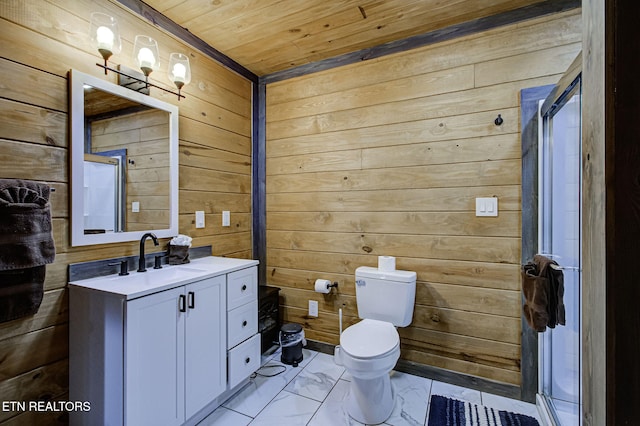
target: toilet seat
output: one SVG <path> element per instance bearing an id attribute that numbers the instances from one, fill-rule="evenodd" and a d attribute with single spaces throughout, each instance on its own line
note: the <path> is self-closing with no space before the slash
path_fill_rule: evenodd
<path id="1" fill-rule="evenodd" d="M 340 347 L 353 358 L 364 359 L 376 358 L 381 357 L 397 348 L 400 342 L 398 333 L 395 327 L 391 323 L 383 321 L 369 319 L 365 319 L 347 328 L 340 337 Z"/>

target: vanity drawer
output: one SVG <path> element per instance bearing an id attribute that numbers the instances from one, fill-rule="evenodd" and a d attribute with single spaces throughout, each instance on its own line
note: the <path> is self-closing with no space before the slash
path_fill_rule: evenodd
<path id="1" fill-rule="evenodd" d="M 227 335 L 227 347 L 230 348 L 245 340 L 258 332 L 258 312 L 257 301 L 253 302 L 236 308 L 228 312 L 227 323 L 228 330 Z"/>
<path id="2" fill-rule="evenodd" d="M 227 279 L 227 309 L 231 310 L 246 303 L 257 300 L 257 267 L 252 267 L 236 271 L 228 274 Z"/>
<path id="3" fill-rule="evenodd" d="M 256 334 L 255 336 L 228 351 L 228 388 L 231 389 L 243 380 L 248 377 L 260 367 L 261 360 L 260 343 L 260 335 Z"/>

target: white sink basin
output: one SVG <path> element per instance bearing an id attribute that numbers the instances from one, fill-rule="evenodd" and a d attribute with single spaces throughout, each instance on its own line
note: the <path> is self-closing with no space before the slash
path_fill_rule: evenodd
<path id="1" fill-rule="evenodd" d="M 165 277 L 178 278 L 184 275 L 195 274 L 203 274 L 207 272 L 206 270 L 190 267 L 184 266 L 178 265 L 180 266 L 165 266 L 161 269 L 151 269 L 146 272 L 152 272 L 158 275 L 162 275 L 163 279 Z"/>
<path id="2" fill-rule="evenodd" d="M 114 280 L 139 281 L 152 282 L 161 282 L 174 281 L 183 278 L 190 278 L 196 275 L 204 274 L 208 271 L 204 269 L 193 268 L 180 265 L 176 266 L 168 266 L 166 265 L 159 269 L 148 268 L 146 272 L 130 271 L 129 275 L 125 276 L 121 276 L 117 275 L 108 277 Z"/>
<path id="3" fill-rule="evenodd" d="M 92 287 L 119 294 L 125 294 L 131 297 L 139 297 L 140 295 L 154 289 L 159 290 L 202 276 L 208 275 L 211 271 L 190 266 L 176 265 L 165 265 L 160 269 L 148 268 L 146 272 L 131 271 L 125 276 L 113 275 L 87 280 L 92 282 Z"/>

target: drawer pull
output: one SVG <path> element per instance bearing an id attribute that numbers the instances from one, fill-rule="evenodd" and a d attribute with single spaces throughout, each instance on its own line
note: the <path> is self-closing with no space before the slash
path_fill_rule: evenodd
<path id="1" fill-rule="evenodd" d="M 246 283 L 245 285 L 244 283 L 241 289 L 242 291 L 246 291 L 247 287 Z"/>
<path id="2" fill-rule="evenodd" d="M 245 319 L 242 323 L 242 327 L 246 327 L 248 323 L 247 322 Z"/>
<path id="3" fill-rule="evenodd" d="M 248 364 L 250 363 L 250 357 L 248 357 L 245 359 L 245 363 Z"/>
<path id="4" fill-rule="evenodd" d="M 189 303 L 188 301 L 188 306 L 190 309 L 194 309 L 195 307 L 195 296 L 194 292 L 188 292 L 188 297 Z"/>
<path id="5" fill-rule="evenodd" d="M 180 295 L 179 298 L 179 311 L 182 312 L 186 312 L 186 299 L 185 295 Z"/>

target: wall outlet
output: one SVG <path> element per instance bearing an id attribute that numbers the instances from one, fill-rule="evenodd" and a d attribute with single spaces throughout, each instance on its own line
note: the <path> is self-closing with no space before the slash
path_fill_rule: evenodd
<path id="1" fill-rule="evenodd" d="M 314 317 L 318 317 L 318 302 L 314 300 L 309 300 L 309 309 L 308 316 Z"/>
<path id="2" fill-rule="evenodd" d="M 140 203 L 136 201 L 135 201 L 133 202 L 132 203 L 132 212 L 139 212 L 140 210 Z"/>
<path id="3" fill-rule="evenodd" d="M 204 211 L 196 211 L 195 214 L 195 227 L 198 228 L 204 228 L 205 226 L 205 218 Z"/>

